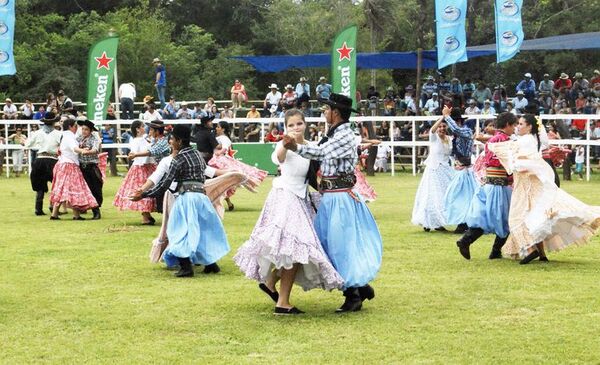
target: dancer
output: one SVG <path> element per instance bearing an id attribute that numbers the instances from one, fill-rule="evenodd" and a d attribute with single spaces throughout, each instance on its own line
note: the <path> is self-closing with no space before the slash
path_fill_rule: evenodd
<path id="1" fill-rule="evenodd" d="M 444 197 L 447 189 L 454 176 L 454 172 L 450 164 L 450 154 L 452 143 L 452 137 L 447 135 L 447 125 L 442 115 L 433 125 L 430 130 L 429 135 L 430 147 L 428 156 L 424 163 L 426 167 L 416 194 L 412 215 L 412 224 L 422 226 L 424 230 L 428 232 L 432 229 L 439 231 L 445 231 L 446 217 L 444 201 Z"/>
<path id="2" fill-rule="evenodd" d="M 209 112 L 210 113 L 205 113 L 201 116 L 199 125 L 194 126 L 193 133 L 193 140 L 196 144 L 196 149 L 200 152 L 206 163 L 208 163 L 213 156 L 214 151 L 220 149 L 219 143 L 216 138 L 213 132 L 213 120 L 215 119 L 215 115 Z"/>
<path id="3" fill-rule="evenodd" d="M 28 147 L 36 144 L 40 146 L 38 151 L 36 160 L 32 164 L 32 168 L 30 178 L 32 190 L 36 192 L 35 207 L 35 215 L 40 216 L 45 215 L 43 207 L 45 193 L 48 192 L 48 183 L 53 181 L 53 170 L 58 160 L 58 152 L 62 135 L 61 131 L 55 129 L 55 124 L 60 122 L 60 117 L 49 111 L 41 121 L 43 124 L 39 132 L 34 135 L 34 137 L 29 139 L 27 143 Z"/>
<path id="4" fill-rule="evenodd" d="M 80 216 L 80 212 L 97 207 L 98 205 L 88 186 L 85 181 L 79 166 L 79 153 L 89 153 L 88 149 L 79 148 L 79 144 L 76 139 L 77 125 L 75 119 L 67 119 L 63 123 L 62 139 L 60 143 L 60 156 L 53 172 L 52 191 L 51 189 L 50 202 L 54 206 L 50 220 L 59 220 L 59 208 L 62 204 L 73 209 L 73 220 L 86 220 Z"/>
<path id="5" fill-rule="evenodd" d="M 454 167 L 456 171 L 446 191 L 444 198 L 444 204 L 446 215 L 446 224 L 457 225 L 454 233 L 464 233 L 468 227 L 465 222 L 468 209 L 477 185 L 473 171 L 471 167 L 471 159 L 474 140 L 473 139 L 473 131 L 465 125 L 459 108 L 451 108 L 444 106 L 442 113 L 449 128 L 455 136 L 452 141 L 452 155 L 454 158 Z"/>
<path id="6" fill-rule="evenodd" d="M 498 259 L 502 258 L 501 250 L 505 243 L 509 234 L 508 217 L 511 198 L 511 189 L 509 185 L 509 177 L 507 172 L 501 164 L 497 157 L 489 148 L 490 144 L 508 141 L 513 133 L 517 119 L 515 115 L 507 111 L 498 115 L 495 125 L 496 133 L 487 143 L 485 149 L 484 163 L 486 170 L 485 184 L 477 188 L 470 205 L 466 218 L 466 222 L 469 227 L 465 233 L 457 242 L 460 254 L 466 259 L 470 260 L 470 245 L 485 233 L 495 233 L 496 237 L 488 259 Z"/>
<path id="7" fill-rule="evenodd" d="M 360 156 L 363 150 L 368 152 L 369 147 L 378 145 L 382 142 L 380 140 L 364 138 L 360 134 L 355 137 L 357 145 L 357 155 L 359 158 L 356 166 L 354 171 L 356 178 L 356 183 L 354 187 L 365 201 L 368 203 L 376 200 L 377 194 L 372 186 L 368 184 L 366 178 L 362 172 L 363 164 L 361 163 Z"/>
<path id="8" fill-rule="evenodd" d="M 310 161 L 289 150 L 285 149 L 282 142 L 278 142 L 272 157 L 273 162 L 281 167 L 281 175 L 273 180 L 273 187 L 269 194 L 249 240 L 241 246 L 233 259 L 248 278 L 258 280 L 260 288 L 276 302 L 274 313 L 280 315 L 290 315 L 304 313 L 289 303 L 293 282 L 298 283 L 305 291 L 318 287 L 328 290 L 343 287 L 343 280 L 331 264 L 320 243 L 313 226 L 314 211 L 308 197 L 307 173 L 309 169 Z M 297 109 L 290 109 L 285 114 L 285 123 L 288 133 L 298 145 L 306 144 L 304 137 L 306 125 L 303 113 Z M 280 277 L 280 292 L 275 289 L 275 282 Z"/>
<path id="9" fill-rule="evenodd" d="M 590 238 L 600 230 L 600 206 L 588 206 L 559 188 L 554 181 L 554 174 L 550 166 L 544 161 L 540 152 L 544 145 L 543 141 L 547 139 L 543 125 L 531 114 L 526 114 L 520 118 L 518 126 L 518 140 L 488 145 L 489 149 L 497 155 L 508 173 L 513 172 L 514 184 L 509 216 L 510 236 L 502 251 L 514 258 L 522 257 L 521 264 L 526 264 L 539 257 L 540 261 L 548 261 L 544 251 L 558 251 L 572 244 L 580 245 L 588 242 Z"/>
<path id="10" fill-rule="evenodd" d="M 166 176 L 161 180 L 159 184 L 144 192 L 140 189 L 135 190 L 131 196 L 132 201 L 139 201 L 144 198 L 155 197 L 165 191 L 175 180 L 179 195 L 175 200 L 168 219 L 167 235 L 169 239 L 169 245 L 163 255 L 163 259 L 168 266 L 179 264 L 180 269 L 175 275 L 179 277 L 190 277 L 194 275 L 192 264 L 200 264 L 205 266 L 204 273 L 218 273 L 220 269 L 216 262 L 228 253 L 229 247 L 222 223 L 210 201 L 204 193 L 204 173 L 206 165 L 200 152 L 190 147 L 191 129 L 184 125 L 176 125 L 171 135 L 171 145 L 179 151 L 173 159 Z"/>
<path id="11" fill-rule="evenodd" d="M 156 168 L 153 157 L 136 157 L 133 161 L 132 165 L 124 179 L 114 199 L 113 204 L 121 210 L 127 209 L 142 212 L 142 225 L 154 225 L 155 220 L 150 213 L 156 209 L 155 198 L 146 198 L 139 201 L 133 201 L 129 198 L 133 191 L 143 184 Z M 144 125 L 141 121 L 137 120 L 131 124 L 131 133 L 134 138 L 129 146 L 132 153 L 137 153 L 149 150 L 150 144 L 144 136 Z"/>
<path id="12" fill-rule="evenodd" d="M 85 181 L 96 201 L 98 206 L 92 209 L 93 215 L 92 220 L 97 220 L 101 218 L 100 208 L 103 202 L 103 195 L 102 191 L 103 185 L 103 181 L 101 172 L 99 168 L 99 151 L 100 141 L 92 132 L 98 132 L 93 122 L 86 120 L 78 120 L 77 123 L 81 128 L 81 135 L 77 140 L 79 144 L 79 148 L 83 150 L 79 155 L 79 166 Z"/>
<path id="13" fill-rule="evenodd" d="M 224 120 L 217 123 L 215 130 L 216 132 L 216 139 L 220 148 L 217 147 L 212 158 L 208 161 L 208 165 L 217 169 L 221 169 L 240 172 L 248 176 L 248 177 L 256 187 L 265 179 L 268 174 L 268 172 L 243 163 L 237 160 L 233 156 L 232 143 L 229 137 L 230 135 L 230 124 Z M 234 211 L 234 205 L 230 199 L 235 193 L 235 189 L 231 189 L 226 193 L 225 198 L 229 211 Z"/>
<path id="14" fill-rule="evenodd" d="M 382 251 L 382 239 L 374 219 L 361 196 L 352 190 L 356 181 L 354 170 L 357 162 L 356 145 L 353 132 L 349 123 L 349 118 L 352 112 L 357 112 L 352 106 L 352 99 L 342 95 L 332 93 L 329 99 L 319 99 L 324 105 L 324 116 L 330 127 L 326 137 L 321 140 L 317 146 L 307 145 L 300 145 L 290 136 L 284 136 L 283 145 L 287 150 L 296 151 L 301 157 L 321 161 L 320 169 L 322 176 L 319 187 L 322 196 L 315 220 L 315 229 L 324 249 L 335 268 L 344 280 L 344 304 L 335 312 L 360 311 L 363 300 L 374 298 L 375 294 L 373 289 L 368 283 L 374 279 L 381 265 Z"/>

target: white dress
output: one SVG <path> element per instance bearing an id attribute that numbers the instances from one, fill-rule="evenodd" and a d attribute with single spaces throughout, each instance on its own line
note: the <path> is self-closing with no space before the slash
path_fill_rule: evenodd
<path id="1" fill-rule="evenodd" d="M 436 133 L 430 133 L 429 137 L 430 145 L 429 154 L 425 162 L 426 167 L 416 194 L 411 220 L 414 225 L 420 225 L 427 229 L 434 229 L 439 227 L 443 227 L 446 223 L 444 198 L 447 188 L 451 181 L 455 172 L 450 165 L 450 157 L 452 142 L 451 137 L 447 137 L 445 142 L 440 139 Z"/>

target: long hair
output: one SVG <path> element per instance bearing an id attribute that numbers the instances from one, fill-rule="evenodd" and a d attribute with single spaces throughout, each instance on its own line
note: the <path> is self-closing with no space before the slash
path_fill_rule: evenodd
<path id="1" fill-rule="evenodd" d="M 144 124 L 139 120 L 134 120 L 136 121 L 132 122 L 130 129 L 131 133 L 134 138 L 138 137 L 137 134 L 137 129 Z"/>
<path id="2" fill-rule="evenodd" d="M 223 130 L 224 133 L 229 139 L 231 131 L 231 127 L 229 123 L 226 121 L 219 121 L 218 124 Z"/>
<path id="3" fill-rule="evenodd" d="M 533 114 L 524 114 L 522 117 L 525 121 L 527 124 L 531 126 L 531 134 L 535 136 L 537 140 L 537 147 L 539 151 L 541 144 L 539 135 L 539 131 L 538 122 L 536 118 Z"/>

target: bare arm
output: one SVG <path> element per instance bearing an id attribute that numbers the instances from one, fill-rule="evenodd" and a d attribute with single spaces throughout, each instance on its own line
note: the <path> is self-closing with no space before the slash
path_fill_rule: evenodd
<path id="1" fill-rule="evenodd" d="M 437 120 L 433 125 L 430 130 L 430 133 L 435 133 L 440 124 L 444 121 L 444 117 L 443 116 Z"/>

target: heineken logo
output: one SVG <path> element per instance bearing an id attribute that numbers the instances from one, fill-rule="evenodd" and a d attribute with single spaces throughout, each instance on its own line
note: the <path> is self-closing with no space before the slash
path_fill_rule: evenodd
<path id="1" fill-rule="evenodd" d="M 339 54 L 339 60 L 340 62 L 345 59 L 351 61 L 351 52 L 355 49 L 353 48 L 348 47 L 346 42 L 344 42 L 341 48 L 336 49 Z"/>
<path id="2" fill-rule="evenodd" d="M 348 97 L 352 97 L 351 94 L 351 88 L 352 84 L 351 77 L 351 70 L 350 66 L 345 66 L 347 67 L 341 67 L 340 71 L 341 75 L 341 87 L 340 94 L 344 95 Z"/>
<path id="3" fill-rule="evenodd" d="M 105 69 L 110 70 L 109 63 L 115 58 L 109 58 L 106 54 L 106 52 L 103 52 L 101 56 L 102 57 L 95 57 L 96 62 L 98 62 L 97 68 L 96 69 L 98 70 L 102 68 L 107 68 Z"/>
<path id="4" fill-rule="evenodd" d="M 102 120 L 104 116 L 105 107 L 105 103 L 107 99 L 106 95 L 108 88 L 109 76 L 105 75 L 101 75 L 95 74 L 95 77 L 97 81 L 96 94 L 93 99 L 94 111 L 94 120 Z"/>

